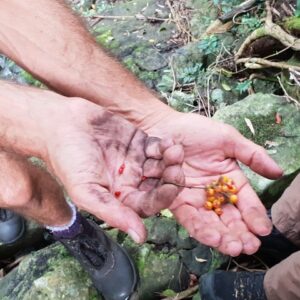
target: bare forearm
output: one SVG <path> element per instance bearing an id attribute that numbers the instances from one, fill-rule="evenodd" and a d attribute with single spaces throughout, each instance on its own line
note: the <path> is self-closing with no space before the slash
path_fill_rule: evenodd
<path id="1" fill-rule="evenodd" d="M 62 1 L 44 0 L 30 0 L 25 1 L 13 0 L 1 0 L 0 5 L 0 50 L 49 86 L 65 95 L 82 97 L 101 105 L 112 111 L 120 114 L 142 128 L 144 124 L 152 124 L 164 113 L 172 110 L 160 101 L 129 72 L 122 67 L 119 63 L 109 56 L 98 46 L 79 20 Z M 10 21 L 15 15 L 19 16 L 11 23 Z"/>
<path id="2" fill-rule="evenodd" d="M 4 81 L 0 81 L 0 148 L 18 153 L 22 155 L 29 156 L 45 157 L 47 150 L 45 144 L 44 136 L 45 128 L 50 126 L 51 129 L 55 121 L 55 117 L 61 113 L 56 109 L 54 97 L 58 97 L 65 98 L 62 96 L 58 96 L 51 92 L 46 90 L 24 87 Z"/>

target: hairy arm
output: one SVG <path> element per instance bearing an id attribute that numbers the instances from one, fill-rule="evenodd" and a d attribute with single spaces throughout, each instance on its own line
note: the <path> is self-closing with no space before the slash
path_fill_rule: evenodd
<path id="1" fill-rule="evenodd" d="M 173 110 L 159 100 L 137 79 L 113 58 L 106 54 L 95 42 L 92 36 L 88 33 L 81 20 L 73 14 L 63 1 L 55 0 L 1 0 L 0 5 L 0 50 L 28 71 L 55 90 L 65 95 L 81 97 L 102 105 L 111 111 L 118 113 L 136 125 L 141 127 L 147 123 L 149 127 L 164 114 Z"/>

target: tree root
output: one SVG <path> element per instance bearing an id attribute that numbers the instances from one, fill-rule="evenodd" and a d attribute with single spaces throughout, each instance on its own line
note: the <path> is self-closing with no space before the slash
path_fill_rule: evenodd
<path id="1" fill-rule="evenodd" d="M 240 61 L 239 59 L 243 54 L 246 48 L 249 47 L 251 43 L 260 38 L 266 36 L 272 37 L 276 39 L 286 47 L 292 49 L 296 51 L 300 51 L 300 39 L 299 39 L 288 33 L 278 25 L 273 22 L 272 13 L 272 9 L 269 0 L 266 0 L 266 7 L 267 15 L 265 23 L 263 27 L 257 29 L 253 32 L 248 37 L 241 46 L 237 52 L 235 56 L 236 60 Z"/>
<path id="2" fill-rule="evenodd" d="M 258 58 L 253 58 L 249 57 L 251 58 L 241 58 L 237 60 L 236 59 L 236 63 L 244 63 L 247 68 L 252 69 L 261 69 L 265 67 L 272 67 L 276 68 L 283 69 L 291 70 L 300 71 L 300 66 L 297 66 L 293 65 L 283 62 L 274 62 L 266 59 Z"/>

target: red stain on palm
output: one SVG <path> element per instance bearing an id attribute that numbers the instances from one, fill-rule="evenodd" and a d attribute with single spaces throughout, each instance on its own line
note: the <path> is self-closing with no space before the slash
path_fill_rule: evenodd
<path id="1" fill-rule="evenodd" d="M 120 175 L 123 174 L 125 167 L 125 163 L 123 163 L 119 168 L 118 172 Z"/>
<path id="2" fill-rule="evenodd" d="M 142 176 L 141 179 L 141 181 L 144 181 L 148 178 L 146 176 Z"/>
<path id="3" fill-rule="evenodd" d="M 116 198 L 119 198 L 121 194 L 121 192 L 120 191 L 116 191 L 114 194 Z"/>

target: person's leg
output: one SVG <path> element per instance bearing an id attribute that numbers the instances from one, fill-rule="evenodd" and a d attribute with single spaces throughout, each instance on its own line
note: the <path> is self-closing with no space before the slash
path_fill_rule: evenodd
<path id="1" fill-rule="evenodd" d="M 14 155 L 6 153 L 0 152 L 0 207 L 9 209 L 19 213 L 42 224 L 52 231 L 54 238 L 63 244 L 76 259 L 80 262 L 83 267 L 89 274 L 95 286 L 103 295 L 105 299 L 116 300 L 129 300 L 131 296 L 135 297 L 135 293 L 138 285 L 138 278 L 135 266 L 125 250 L 111 239 L 94 223 L 85 219 L 76 211 L 75 207 L 66 202 L 61 188 L 54 179 L 40 168 L 34 166 L 27 161 Z"/>
<path id="2" fill-rule="evenodd" d="M 272 220 L 275 227 L 287 238 L 297 246 L 300 247 L 300 173 L 285 191 L 280 199 L 273 205 L 271 210 Z"/>
<path id="3" fill-rule="evenodd" d="M 0 207 L 3 208 L 9 209 L 22 215 L 25 217 L 32 219 L 43 225 L 52 226 L 60 226 L 68 224 L 70 222 L 72 215 L 72 211 L 66 202 L 59 186 L 51 176 L 41 169 L 31 164 L 25 160 L 15 155 L 4 152 L 0 152 Z"/>
<path id="4" fill-rule="evenodd" d="M 298 251 L 267 271 L 264 280 L 264 286 L 267 297 L 268 300 L 295 300 L 300 299 L 300 251 Z"/>

